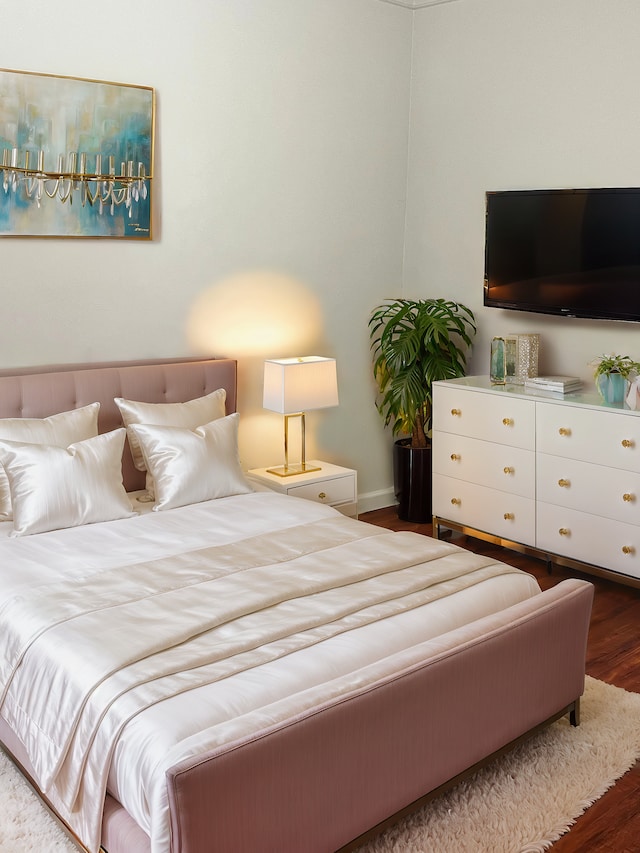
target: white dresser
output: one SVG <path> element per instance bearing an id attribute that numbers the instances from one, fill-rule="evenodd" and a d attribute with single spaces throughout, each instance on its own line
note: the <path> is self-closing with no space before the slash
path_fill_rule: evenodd
<path id="1" fill-rule="evenodd" d="M 532 394 L 515 385 L 492 386 L 488 377 L 468 377 L 434 384 L 433 435 L 433 497 L 434 535 L 444 526 L 477 534 L 523 550 L 533 550 L 557 562 L 585 564 L 592 569 L 616 573 L 618 579 L 640 586 L 640 413 L 621 406 L 605 405 L 595 391 L 556 398 Z"/>

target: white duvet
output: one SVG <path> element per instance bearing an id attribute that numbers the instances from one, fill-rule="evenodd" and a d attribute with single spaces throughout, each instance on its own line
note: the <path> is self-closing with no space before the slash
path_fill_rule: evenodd
<path id="1" fill-rule="evenodd" d="M 171 847 L 164 771 L 179 761 L 233 740 L 395 670 L 425 640 L 539 592 L 533 577 L 429 537 L 387 531 L 349 519 L 322 505 L 265 491 L 127 519 L 20 538 L 8 538 L 9 523 L 0 524 L 0 712 L 24 742 L 40 786 L 90 851 L 98 851 L 102 804 L 107 787 L 151 837 L 153 853 L 168 853 Z"/>

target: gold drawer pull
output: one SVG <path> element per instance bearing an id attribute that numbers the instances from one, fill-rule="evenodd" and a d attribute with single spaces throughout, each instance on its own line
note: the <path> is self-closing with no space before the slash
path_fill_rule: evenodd
<path id="1" fill-rule="evenodd" d="M 503 514 L 505 515 L 503 516 L 505 520 L 513 520 L 515 517 L 513 513 L 508 512 Z"/>
<path id="2" fill-rule="evenodd" d="M 559 531 L 558 531 L 561 536 L 569 536 L 570 534 L 570 530 L 566 528 L 560 528 Z"/>
<path id="3" fill-rule="evenodd" d="M 459 506 L 461 505 L 461 501 L 459 498 L 455 498 L 455 497 L 451 499 L 451 504 L 455 506 Z"/>
<path id="4" fill-rule="evenodd" d="M 630 493 L 627 493 L 623 494 L 623 501 L 626 502 L 634 502 L 635 500 L 635 495 Z"/>
<path id="5" fill-rule="evenodd" d="M 569 480 L 562 478 L 558 481 L 558 485 L 561 487 L 570 487 L 571 484 Z"/>
<path id="6" fill-rule="evenodd" d="M 623 554 L 631 555 L 635 554 L 635 547 L 626 545 L 621 548 Z"/>
<path id="7" fill-rule="evenodd" d="M 558 431 L 560 436 L 570 436 L 571 434 L 571 430 L 570 428 L 561 427 Z"/>
<path id="8" fill-rule="evenodd" d="M 453 453 L 452 453 L 450 458 L 451 458 L 452 461 L 460 461 L 461 457 L 459 454 Z"/>
<path id="9" fill-rule="evenodd" d="M 514 468 L 510 466 L 507 466 L 503 468 L 504 474 L 508 475 L 513 474 L 515 469 Z"/>
<path id="10" fill-rule="evenodd" d="M 631 448 L 634 446 L 634 442 L 631 440 L 626 439 L 621 441 L 621 443 L 622 447 L 627 448 Z"/>
<path id="11" fill-rule="evenodd" d="M 325 492 L 323 491 L 319 493 L 318 496 L 320 500 L 325 500 L 327 496 Z"/>
<path id="12" fill-rule="evenodd" d="M 461 416 L 461 410 L 456 408 L 452 408 L 454 409 L 451 409 L 451 415 L 455 417 L 456 416 Z"/>
<path id="13" fill-rule="evenodd" d="M 511 418 L 503 418 L 502 423 L 506 426 L 513 426 L 514 422 L 515 421 Z"/>

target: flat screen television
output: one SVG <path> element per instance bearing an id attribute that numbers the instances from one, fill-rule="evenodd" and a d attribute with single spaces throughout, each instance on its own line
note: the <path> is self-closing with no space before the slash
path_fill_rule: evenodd
<path id="1" fill-rule="evenodd" d="M 486 211 L 484 306 L 584 318 L 599 318 L 640 322 L 640 188 L 606 188 L 602 189 L 568 189 L 522 190 L 486 192 Z"/>

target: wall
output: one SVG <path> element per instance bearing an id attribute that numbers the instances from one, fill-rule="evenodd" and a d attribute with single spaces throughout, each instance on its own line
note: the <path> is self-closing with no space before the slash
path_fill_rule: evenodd
<path id="1" fill-rule="evenodd" d="M 526 315 L 482 308 L 484 191 L 519 187 L 636 185 L 640 129 L 635 117 L 640 60 L 634 37 L 640 29 L 640 4 L 624 0 L 461 0 L 413 10 L 375 0 L 184 0 L 180 3 L 116 0 L 97 17 L 81 0 L 38 1 L 3 12 L 3 67 L 155 86 L 158 100 L 156 162 L 156 239 L 151 243 L 0 238 L 0 258 L 3 331 L 0 340 L 0 366 L 213 353 L 238 356 L 240 369 L 241 453 L 248 467 L 281 461 L 281 418 L 261 410 L 261 370 L 263 358 L 315 352 L 338 358 L 341 406 L 308 416 L 309 453 L 358 468 L 362 508 L 391 503 L 390 442 L 374 407 L 366 322 L 371 308 L 387 295 L 449 296 L 468 303 L 478 315 L 479 333 L 469 371 L 487 373 L 490 337 L 510 331 L 538 331 L 542 334 L 541 371 L 571 373 L 590 381 L 589 359 L 616 349 L 640 359 L 636 325 Z"/>
<path id="2" fill-rule="evenodd" d="M 201 352 L 238 356 L 240 369 L 241 453 L 247 467 L 280 463 L 282 454 L 282 418 L 261 409 L 262 359 L 306 353 L 337 357 L 341 406 L 308 416 L 308 456 L 319 448 L 326 459 L 359 468 L 361 490 L 370 502 L 389 503 L 390 443 L 375 409 L 366 323 L 372 306 L 401 287 L 408 139 L 412 12 L 375 0 L 181 0 L 114 1 L 98 11 L 81 0 L 38 1 L 3 10 L 4 68 L 94 78 L 156 87 L 157 100 L 155 241 L 145 244 L 113 241 L 1 238 L 0 245 L 2 316 L 0 366 L 188 355 Z"/>
<path id="3" fill-rule="evenodd" d="M 538 331 L 541 335 L 540 372 L 573 374 L 592 382 L 589 360 L 604 352 L 620 351 L 640 360 L 640 338 L 637 324 L 578 320 L 482 308 L 485 190 L 545 187 L 638 186 L 639 179 L 640 125 L 637 120 L 637 81 L 640 76 L 640 54 L 637 49 L 637 35 L 640 30 L 640 5 L 634 0 L 507 0 L 461 0 L 414 12 L 415 30 L 405 266 L 406 294 L 448 296 L 468 304 L 476 314 L 480 328 L 469 372 L 488 373 L 490 337 L 510 332 Z"/>

